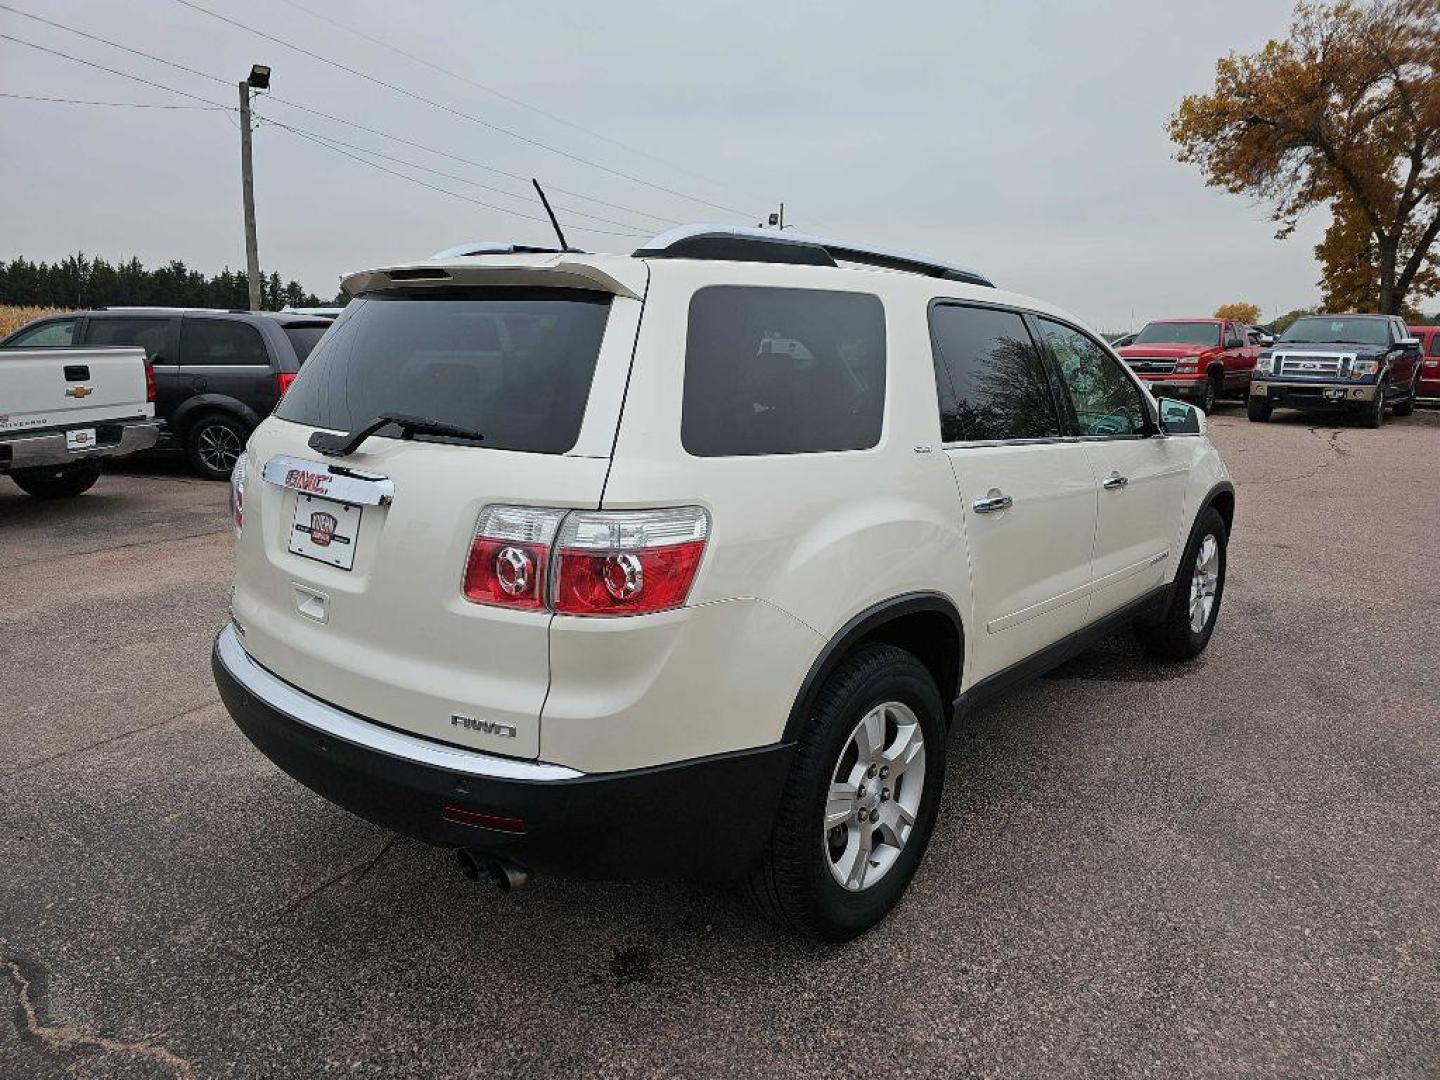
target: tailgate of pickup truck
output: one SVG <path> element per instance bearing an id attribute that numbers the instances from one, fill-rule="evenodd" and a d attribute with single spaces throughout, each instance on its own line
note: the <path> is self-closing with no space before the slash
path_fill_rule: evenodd
<path id="1" fill-rule="evenodd" d="M 148 400 L 144 351 L 138 348 L 25 348 L 0 350 L 0 435 L 96 424 L 153 415 L 153 407 Z"/>

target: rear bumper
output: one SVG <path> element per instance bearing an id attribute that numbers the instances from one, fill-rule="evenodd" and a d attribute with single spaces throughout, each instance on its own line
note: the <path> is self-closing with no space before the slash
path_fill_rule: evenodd
<path id="1" fill-rule="evenodd" d="M 76 463 L 84 459 L 122 456 L 148 448 L 156 444 L 159 434 L 159 422 L 149 419 L 130 420 L 71 425 L 68 429 L 53 429 L 40 434 L 28 434 L 12 437 L 0 436 L 0 471 Z M 66 431 L 94 427 L 97 443 L 90 449 L 74 451 L 67 448 Z"/>
<path id="2" fill-rule="evenodd" d="M 723 880 L 742 876 L 757 860 L 767 841 L 793 750 L 792 744 L 779 744 L 652 768 L 588 775 L 566 767 L 487 754 L 402 733 L 332 707 L 274 676 L 247 656 L 232 624 L 217 635 L 211 663 L 221 697 L 240 730 L 277 766 L 315 792 L 364 819 L 422 841 L 503 855 L 536 869 L 596 878 L 681 877 Z M 463 822 L 478 815 L 510 820 L 505 828 Z"/>
<path id="3" fill-rule="evenodd" d="M 1251 385 L 1251 396 L 1266 399 L 1271 406 L 1316 411 L 1344 411 L 1360 408 L 1373 402 L 1379 387 L 1374 383 L 1357 383 L 1347 380 L 1314 382 L 1274 381 L 1257 376 Z"/>

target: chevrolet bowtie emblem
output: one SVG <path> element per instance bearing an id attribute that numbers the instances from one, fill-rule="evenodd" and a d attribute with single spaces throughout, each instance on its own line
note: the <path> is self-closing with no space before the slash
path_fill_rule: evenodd
<path id="1" fill-rule="evenodd" d="M 68 387 L 65 392 L 67 396 L 79 399 L 90 395 L 93 391 L 92 387 L 81 385 Z"/>

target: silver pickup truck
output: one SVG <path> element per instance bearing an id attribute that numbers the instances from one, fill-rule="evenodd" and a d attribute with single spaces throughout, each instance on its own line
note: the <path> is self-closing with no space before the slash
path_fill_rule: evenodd
<path id="1" fill-rule="evenodd" d="M 0 352 L 0 474 L 6 474 L 27 493 L 40 498 L 74 497 L 89 489 L 99 479 L 102 459 L 131 453 L 155 445 L 159 429 L 154 417 L 155 380 L 149 364 L 140 348 L 22 348 Z"/>

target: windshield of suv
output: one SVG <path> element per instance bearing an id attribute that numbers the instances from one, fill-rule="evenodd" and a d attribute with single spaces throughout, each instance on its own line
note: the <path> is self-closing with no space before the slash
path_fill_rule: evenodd
<path id="1" fill-rule="evenodd" d="M 1336 343 L 1378 345 L 1389 345 L 1389 333 L 1386 318 L 1338 318 L 1319 316 L 1298 318 L 1279 338 L 1279 343 Z"/>
<path id="2" fill-rule="evenodd" d="M 1136 336 L 1132 344 L 1190 344 L 1212 346 L 1220 344 L 1220 324 L 1212 322 L 1150 322 Z"/>
<path id="3" fill-rule="evenodd" d="M 487 448 L 558 454 L 571 450 L 577 440 L 610 307 L 610 294 L 558 288 L 430 288 L 370 293 L 352 302 L 313 352 L 275 413 L 283 420 L 349 433 L 383 414 L 404 414 L 482 433 Z M 391 426 L 377 434 L 399 438 L 401 429 Z"/>

